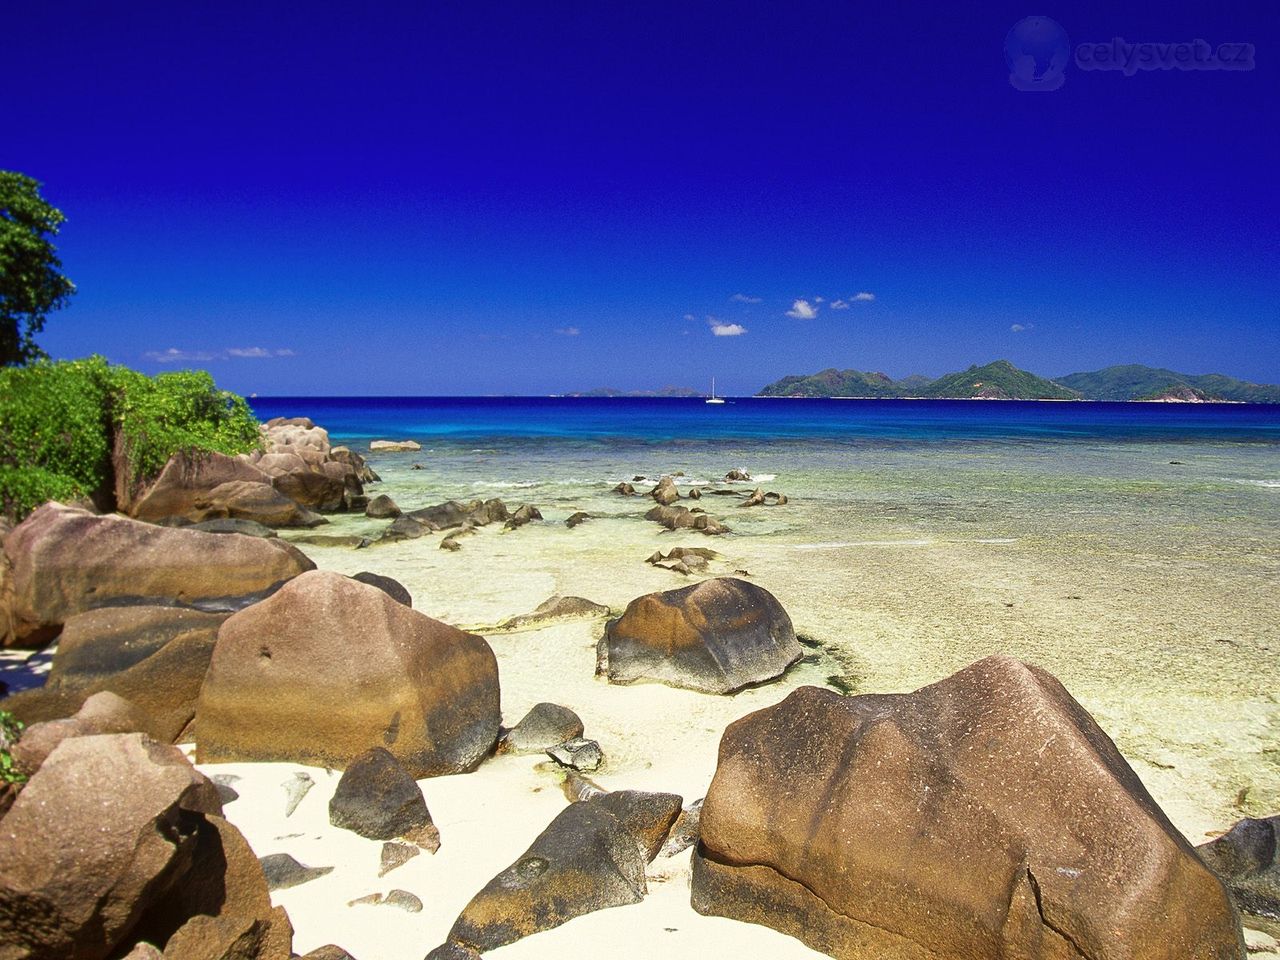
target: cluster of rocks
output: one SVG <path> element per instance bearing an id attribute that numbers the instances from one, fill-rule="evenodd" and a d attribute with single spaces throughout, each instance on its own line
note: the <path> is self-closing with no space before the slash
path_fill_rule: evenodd
<path id="1" fill-rule="evenodd" d="M 603 762 L 604 756 L 598 742 L 584 738 L 584 725 L 576 713 L 569 708 L 556 704 L 543 702 L 535 705 L 516 726 L 505 732 L 499 743 L 499 751 L 519 754 L 544 753 L 562 767 L 577 771 L 595 771 Z"/>
<path id="2" fill-rule="evenodd" d="M 178 749 L 136 733 L 89 734 L 66 738 L 43 760 L 0 823 L 0 952 L 9 958 L 81 958 L 99 960 L 117 956 L 236 957 L 246 960 L 290 960 L 293 930 L 284 909 L 272 907 L 263 871 L 240 832 L 223 818 L 222 804 L 213 784 L 195 770 Z"/>
<path id="3" fill-rule="evenodd" d="M 784 505 L 789 502 L 786 495 L 770 491 L 766 492 L 757 487 L 739 507 L 749 507 L 763 505 Z"/>
<path id="4" fill-rule="evenodd" d="M 363 485 L 379 479 L 362 457 L 345 447 L 331 447 L 327 432 L 305 418 L 275 418 L 262 426 L 262 448 L 250 454 L 233 457 L 213 452 L 176 452 L 154 478 L 134 478 L 126 464 L 116 464 L 116 506 L 130 517 L 157 523 L 194 524 L 223 520 L 253 521 L 267 527 L 313 527 L 326 522 L 320 513 L 363 510 L 367 501 Z"/>
<path id="5" fill-rule="evenodd" d="M 428 533 L 449 531 L 440 543 L 440 549 L 457 550 L 461 548 L 459 538 L 473 534 L 476 528 L 502 522 L 505 530 L 515 530 L 529 523 L 543 519 L 540 511 L 532 505 L 522 504 L 511 510 L 501 499 L 473 500 L 465 503 L 454 500 L 404 513 L 388 498 L 377 506 L 377 515 L 395 517 L 376 542 L 382 544 L 420 538 Z"/>
<path id="6" fill-rule="evenodd" d="M 720 554 L 708 548 L 674 547 L 665 554 L 657 550 L 647 558 L 647 563 L 685 575 L 707 572 L 711 562 L 720 559 Z"/>

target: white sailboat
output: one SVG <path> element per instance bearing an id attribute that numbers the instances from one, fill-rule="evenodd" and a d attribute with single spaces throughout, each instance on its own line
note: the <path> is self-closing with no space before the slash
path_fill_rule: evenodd
<path id="1" fill-rule="evenodd" d="M 705 403 L 710 404 L 724 404 L 725 400 L 716 396 L 715 389 L 715 380 L 713 376 L 711 384 L 711 396 L 705 400 Z"/>

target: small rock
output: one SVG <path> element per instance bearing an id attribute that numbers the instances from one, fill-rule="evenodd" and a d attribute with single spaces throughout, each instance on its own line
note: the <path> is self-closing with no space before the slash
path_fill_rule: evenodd
<path id="1" fill-rule="evenodd" d="M 381 860 L 378 876 L 381 877 L 412 859 L 421 853 L 421 849 L 418 845 L 393 841 L 383 842 L 381 853 Z"/>
<path id="2" fill-rule="evenodd" d="M 407 891 L 400 889 L 392 889 L 381 903 L 395 907 L 410 913 L 420 913 L 423 909 L 423 903 L 418 897 Z"/>
<path id="3" fill-rule="evenodd" d="M 162 951 L 152 944 L 145 942 L 138 942 L 122 960 L 163 960 L 163 955 Z"/>
<path id="4" fill-rule="evenodd" d="M 224 806 L 239 799 L 239 794 L 234 788 L 227 784 L 214 781 L 214 787 L 221 802 Z"/>
<path id="5" fill-rule="evenodd" d="M 374 747 L 353 760 L 341 777 L 329 806 L 329 819 L 333 826 L 349 830 L 369 839 L 388 840 L 403 836 L 432 823 L 421 789 L 395 757 L 383 747 Z"/>
<path id="6" fill-rule="evenodd" d="M 412 608 L 412 597 L 407 589 L 403 585 L 393 578 L 366 571 L 352 575 L 352 579 L 378 588 L 406 607 Z"/>
<path id="7" fill-rule="evenodd" d="M 516 509 L 507 520 L 504 526 L 506 530 L 514 530 L 536 520 L 540 522 L 543 518 L 538 508 L 531 505 L 525 504 Z"/>
<path id="8" fill-rule="evenodd" d="M 576 770 L 591 771 L 598 769 L 603 761 L 603 754 L 597 741 L 585 739 L 580 736 L 564 742 L 545 751 L 550 757 L 563 766 L 570 767 Z"/>
<path id="9" fill-rule="evenodd" d="M 590 515 L 585 512 L 579 511 L 574 513 L 565 520 L 565 525 L 571 529 L 591 519 Z"/>
<path id="10" fill-rule="evenodd" d="M 300 960 L 355 960 L 355 958 L 347 951 L 341 947 L 333 944 L 330 944 L 320 947 L 304 955 Z"/>
<path id="11" fill-rule="evenodd" d="M 378 892 L 372 893 L 355 899 L 348 902 L 348 906 L 367 905 L 377 905 L 392 906 L 411 913 L 418 913 L 422 911 L 423 907 L 422 901 L 412 893 L 401 889 L 393 889 L 384 895 Z"/>
<path id="12" fill-rule="evenodd" d="M 693 846 L 698 842 L 700 814 L 703 800 L 699 799 L 681 811 L 670 831 L 659 854 L 662 857 L 671 857 Z"/>
<path id="13" fill-rule="evenodd" d="M 763 490 L 757 487 L 748 498 L 740 506 L 745 507 L 749 507 L 763 504 L 765 500 L 765 495 Z"/>
<path id="14" fill-rule="evenodd" d="M 272 891 L 294 887 L 303 884 L 332 872 L 333 867 L 307 867 L 288 854 L 281 853 L 268 855 L 259 859 L 267 882 L 268 890 Z"/>
<path id="15" fill-rule="evenodd" d="M 682 798 L 676 794 L 626 790 L 621 790 L 594 797 L 589 801 L 605 808 L 634 836 L 646 861 L 651 862 L 657 857 L 681 812 Z"/>
<path id="16" fill-rule="evenodd" d="M 385 494 L 380 494 L 370 500 L 365 509 L 365 516 L 376 519 L 393 519 L 400 516 L 402 512 L 393 499 Z"/>
<path id="17" fill-rule="evenodd" d="M 572 709 L 552 703 L 543 702 L 535 705 L 516 726 L 508 732 L 504 742 L 507 749 L 516 753 L 544 752 L 555 746 L 580 738 L 584 731 L 583 721 Z"/>
<path id="18" fill-rule="evenodd" d="M 752 482 L 752 477 L 745 471 L 734 468 L 729 471 L 724 478 L 726 482 Z"/>
<path id="19" fill-rule="evenodd" d="M 286 792 L 286 800 L 285 817 L 291 816 L 304 797 L 314 785 L 314 781 L 310 775 L 305 772 L 295 772 L 292 778 L 282 784 Z"/>
<path id="20" fill-rule="evenodd" d="M 697 500 L 701 499 L 702 494 L 699 488 L 694 487 L 688 491 L 687 496 L 690 499 Z"/>
<path id="21" fill-rule="evenodd" d="M 668 506 L 680 499 L 680 495 L 673 479 L 669 476 L 664 476 L 649 494 L 655 501 L 664 506 Z"/>
<path id="22" fill-rule="evenodd" d="M 632 484 L 627 482 L 622 482 L 613 487 L 613 492 L 626 496 L 636 496 L 636 491 Z"/>

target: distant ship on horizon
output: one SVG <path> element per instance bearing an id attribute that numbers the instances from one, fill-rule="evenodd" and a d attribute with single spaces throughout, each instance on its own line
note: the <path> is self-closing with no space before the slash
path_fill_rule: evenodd
<path id="1" fill-rule="evenodd" d="M 716 396 L 715 387 L 715 379 L 713 376 L 711 383 L 711 396 L 705 400 L 705 403 L 710 404 L 724 404 L 725 400 Z"/>

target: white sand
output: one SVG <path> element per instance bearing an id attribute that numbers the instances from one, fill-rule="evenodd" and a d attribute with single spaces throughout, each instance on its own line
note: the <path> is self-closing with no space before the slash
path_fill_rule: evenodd
<path id="1" fill-rule="evenodd" d="M 328 825 L 328 805 L 340 773 L 293 764 L 205 764 L 200 768 L 209 775 L 228 773 L 244 778 L 232 785 L 242 797 L 226 807 L 227 817 L 242 830 L 257 854 L 288 853 L 307 866 L 335 866 L 333 874 L 274 894 L 274 901 L 287 909 L 295 927 L 295 951 L 304 952 L 329 942 L 338 943 L 359 959 L 418 960 L 444 939 L 463 906 L 497 873 L 514 861 L 565 805 L 562 770 L 543 756 L 493 757 L 472 774 L 420 781 L 443 845 L 435 855 L 424 853 L 378 879 L 381 844 Z M 714 697 L 653 684 L 615 687 L 591 676 L 598 622 L 564 624 L 541 630 L 491 637 L 502 677 L 504 713 L 510 725 L 541 699 L 572 706 L 584 720 L 587 735 L 602 742 L 607 763 L 590 777 L 607 789 L 636 788 L 680 793 L 688 803 L 703 796 L 713 773 L 720 732 L 735 717 L 778 701 L 796 684 L 790 681 L 728 697 Z M 689 850 L 673 858 L 659 858 L 649 868 L 650 894 L 643 903 L 588 915 L 494 952 L 511 958 L 574 955 L 650 958 L 659 950 L 671 958 L 704 959 L 740 950 L 747 956 L 820 957 L 795 940 L 767 928 L 697 915 L 689 905 Z M 413 915 L 388 906 L 346 906 L 352 899 L 395 888 L 407 890 L 423 900 L 424 911 Z M 285 782 L 304 769 L 316 782 L 290 818 L 285 818 Z"/>

